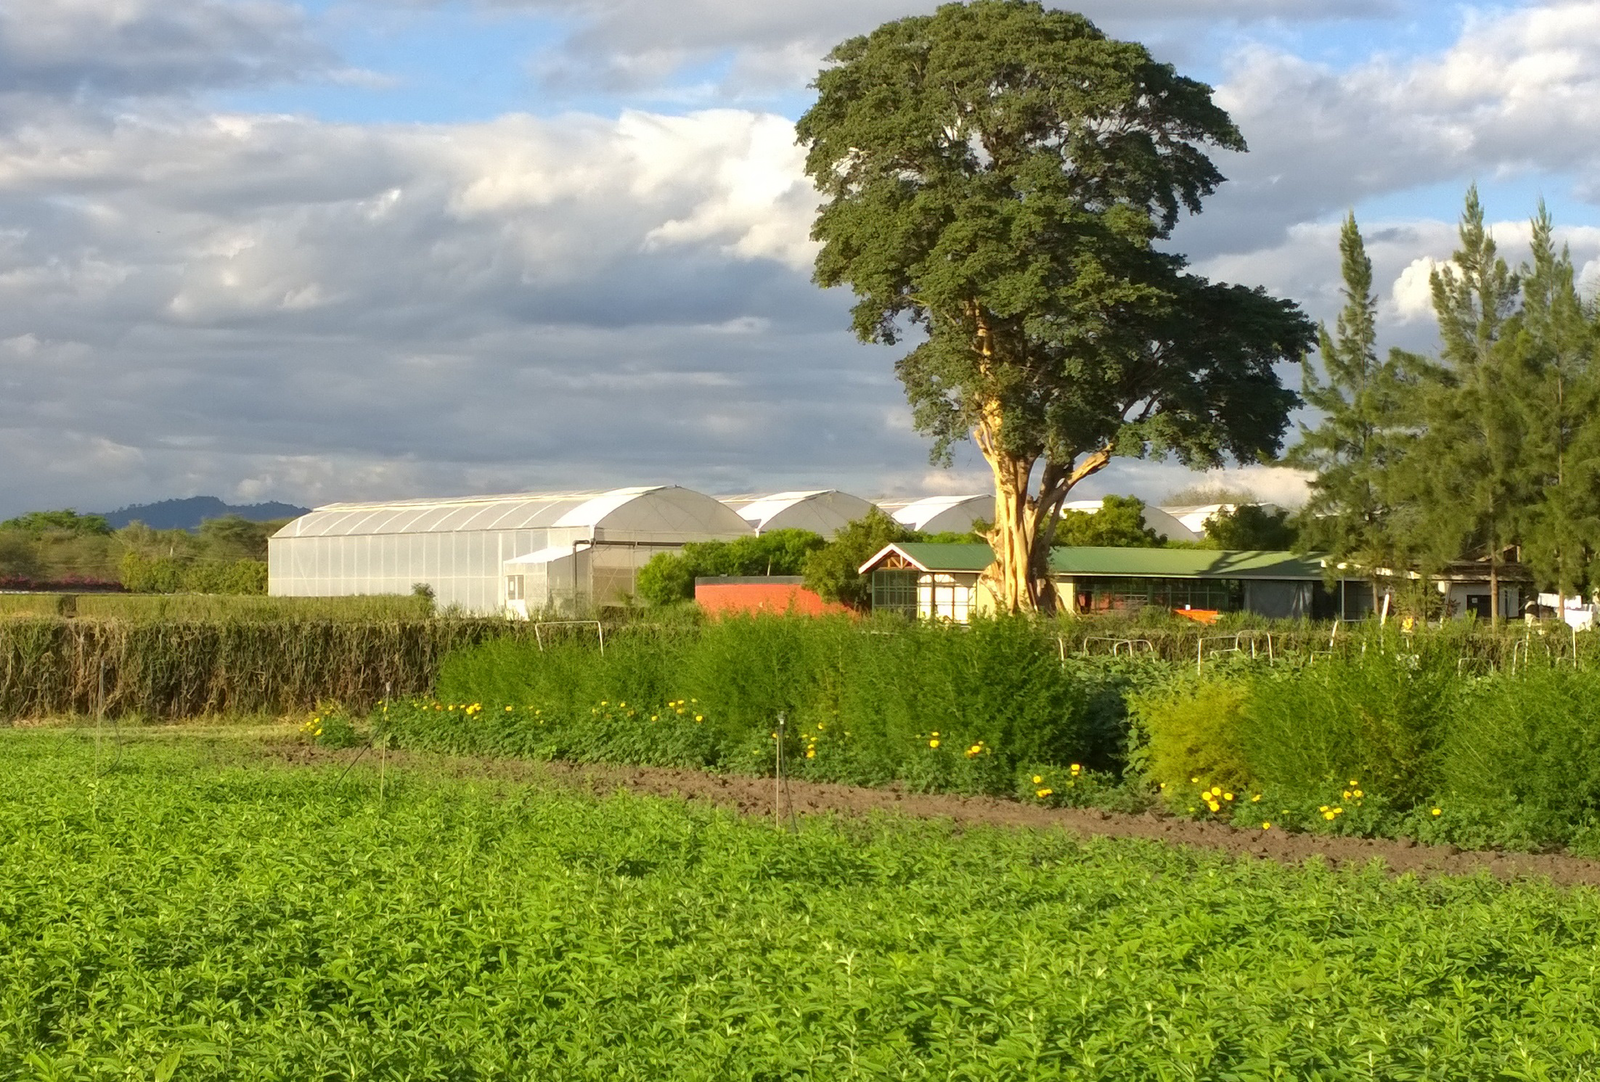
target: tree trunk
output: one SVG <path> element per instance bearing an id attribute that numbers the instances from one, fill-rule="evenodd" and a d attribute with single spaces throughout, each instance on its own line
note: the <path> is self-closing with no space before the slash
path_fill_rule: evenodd
<path id="1" fill-rule="evenodd" d="M 1005 613 L 1034 612 L 1054 613 L 1058 596 L 1049 569 L 1049 555 L 1063 501 L 1076 483 L 1105 466 L 1111 459 L 1110 447 L 1099 448 L 1068 465 L 1047 461 L 1041 475 L 1038 495 L 1031 494 L 1032 475 L 1040 455 L 1006 452 L 999 438 L 1002 422 L 1001 406 L 995 401 L 983 409 L 984 419 L 973 429 L 974 440 L 994 475 L 996 490 L 995 519 L 987 536 L 996 560 L 980 579 L 980 587 L 989 591 L 998 610 Z"/>
<path id="2" fill-rule="evenodd" d="M 995 513 L 988 539 L 996 561 L 984 574 L 984 585 L 993 593 L 997 610 L 1008 613 L 1039 611 L 1039 591 L 1033 572 L 1038 521 L 1036 505 L 1028 498 L 1033 461 L 1001 452 L 991 453 L 986 450 L 985 455 L 996 480 Z"/>
<path id="3" fill-rule="evenodd" d="M 1498 628 L 1500 620 L 1500 606 L 1498 564 L 1497 554 L 1491 550 L 1489 561 L 1491 600 L 1491 629 Z"/>

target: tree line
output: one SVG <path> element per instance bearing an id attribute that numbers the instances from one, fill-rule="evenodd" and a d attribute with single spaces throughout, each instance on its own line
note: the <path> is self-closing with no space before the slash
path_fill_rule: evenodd
<path id="1" fill-rule="evenodd" d="M 265 594 L 267 540 L 284 522 L 253 522 L 232 514 L 203 522 L 195 533 L 181 529 L 159 530 L 138 522 L 114 530 L 103 516 L 65 510 L 33 512 L 0 522 L 0 589 L 124 589 L 136 592 Z"/>
<path id="2" fill-rule="evenodd" d="M 1491 617 L 1500 618 L 1500 578 L 1515 563 L 1541 587 L 1570 597 L 1593 591 L 1600 531 L 1600 309 L 1580 294 L 1570 250 L 1555 243 L 1551 217 L 1542 202 L 1531 220 L 1528 256 L 1515 269 L 1499 254 L 1475 187 L 1468 189 L 1453 256 L 1430 273 L 1431 300 L 1442 343 L 1435 356 L 1378 347 L 1371 263 L 1353 213 L 1342 224 L 1340 249 L 1344 304 L 1333 328 L 1319 328 L 1320 375 L 1307 363 L 1303 396 L 1321 415 L 1286 456 L 1288 462 L 1314 470 L 1309 500 L 1298 518 L 1302 548 L 1325 550 L 1337 559 L 1364 568 L 1402 570 L 1425 578 L 1466 560 L 1482 566 L 1490 579 Z"/>

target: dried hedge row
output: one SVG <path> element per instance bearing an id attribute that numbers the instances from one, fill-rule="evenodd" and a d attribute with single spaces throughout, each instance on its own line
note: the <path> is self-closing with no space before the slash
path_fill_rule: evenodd
<path id="1" fill-rule="evenodd" d="M 211 620 L 135 622 L 43 617 L 0 619 L 0 720 L 82 713 L 169 719 L 228 713 L 287 713 L 333 699 L 355 710 L 366 710 L 389 690 L 394 696 L 431 691 L 441 658 L 454 648 L 532 633 L 526 626 L 493 619 L 294 620 L 290 621 Z"/>

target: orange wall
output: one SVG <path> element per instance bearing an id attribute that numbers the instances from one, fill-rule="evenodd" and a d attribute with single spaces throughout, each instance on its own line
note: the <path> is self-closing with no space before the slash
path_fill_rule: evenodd
<path id="1" fill-rule="evenodd" d="M 792 611 L 804 615 L 819 615 L 849 611 L 844 605 L 824 601 L 818 594 L 799 585 L 788 583 L 736 583 L 732 584 L 696 584 L 695 601 L 711 616 L 732 613 L 764 612 L 780 614 Z"/>

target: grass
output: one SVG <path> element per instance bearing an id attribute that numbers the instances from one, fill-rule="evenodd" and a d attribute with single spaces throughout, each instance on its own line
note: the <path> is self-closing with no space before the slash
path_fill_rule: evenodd
<path id="1" fill-rule="evenodd" d="M 1581 1078 L 1600 1068 L 1600 1040 L 1591 1024 L 1600 900 L 1593 892 L 1477 879 L 1427 881 L 1240 862 L 1145 842 L 1078 842 L 1058 832 L 976 829 L 895 819 L 805 821 L 796 836 L 724 812 L 641 796 L 589 797 L 546 784 L 463 780 L 429 770 L 307 769 L 271 765 L 255 740 L 226 732 L 128 740 L 118 758 L 86 732 L 0 733 L 0 1078 L 698 1079 Z"/>

